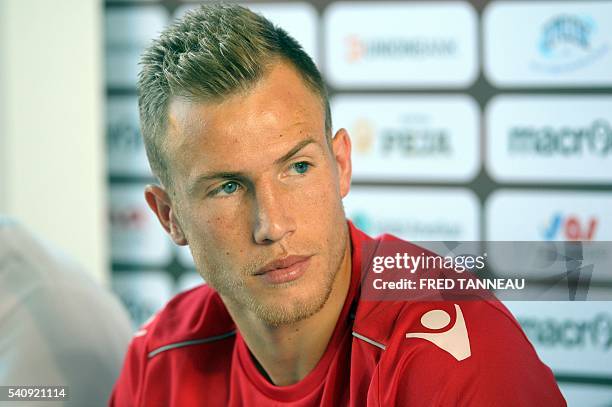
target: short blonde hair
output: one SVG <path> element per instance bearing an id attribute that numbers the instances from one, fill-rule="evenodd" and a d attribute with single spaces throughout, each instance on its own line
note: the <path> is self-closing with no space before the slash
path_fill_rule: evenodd
<path id="1" fill-rule="evenodd" d="M 165 154 L 164 141 L 167 130 L 168 105 L 171 98 L 177 96 L 205 102 L 220 100 L 237 92 L 248 90 L 264 76 L 271 64 L 282 60 L 291 63 L 297 70 L 307 86 L 320 96 L 325 110 L 325 128 L 328 140 L 331 139 L 331 116 L 326 86 L 316 65 L 295 39 L 263 17 L 241 6 L 234 4 L 213 3 L 203 5 L 189 12 L 181 19 L 173 23 L 162 32 L 145 51 L 141 59 L 141 70 L 138 81 L 138 98 L 141 126 L 146 151 L 153 173 L 166 188 L 172 185 Z"/>

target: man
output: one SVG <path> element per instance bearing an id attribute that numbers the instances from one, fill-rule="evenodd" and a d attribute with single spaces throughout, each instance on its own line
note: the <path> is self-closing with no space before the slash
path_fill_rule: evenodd
<path id="1" fill-rule="evenodd" d="M 314 64 L 291 37 L 260 16 L 236 5 L 205 5 L 165 30 L 144 55 L 139 83 L 139 100 L 143 133 L 151 166 L 162 186 L 147 186 L 145 199 L 175 243 L 189 246 L 197 268 L 208 284 L 179 295 L 139 331 L 132 344 L 109 404 L 118 406 L 173 405 L 177 406 L 276 405 L 308 406 L 475 405 L 564 405 L 550 370 L 542 364 L 516 322 L 499 303 L 472 301 L 466 304 L 415 302 L 367 302 L 360 299 L 360 273 L 365 250 L 375 242 L 346 221 L 341 199 L 348 194 L 351 177 L 350 139 L 343 128 L 332 137 L 330 112 L 325 86 Z M 428 325 L 437 327 L 446 316 L 454 318 L 453 330 L 471 328 L 455 343 L 405 336 Z"/>

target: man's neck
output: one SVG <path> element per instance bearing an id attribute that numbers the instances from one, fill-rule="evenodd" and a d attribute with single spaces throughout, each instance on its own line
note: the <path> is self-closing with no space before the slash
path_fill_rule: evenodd
<path id="1" fill-rule="evenodd" d="M 254 358 L 254 362 L 262 373 L 275 385 L 284 386 L 296 383 L 301 380 L 314 369 L 326 350 L 331 338 L 343 308 L 348 293 L 351 280 L 351 256 L 349 239 L 346 247 L 341 265 L 335 277 L 330 295 L 322 309 L 310 317 L 292 324 L 275 327 L 266 324 L 251 315 L 247 315 L 237 310 L 228 309 L 239 330 Z"/>

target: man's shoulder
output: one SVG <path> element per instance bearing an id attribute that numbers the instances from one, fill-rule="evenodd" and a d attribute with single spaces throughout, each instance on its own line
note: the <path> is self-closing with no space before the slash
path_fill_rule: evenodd
<path id="1" fill-rule="evenodd" d="M 373 301 L 361 300 L 358 304 L 353 331 L 380 344 L 386 349 L 396 346 L 409 346 L 421 351 L 428 349 L 427 343 L 435 345 L 440 341 L 435 338 L 440 337 L 446 342 L 456 342 L 465 337 L 481 346 L 502 344 L 508 340 L 520 339 L 522 344 L 532 348 L 517 321 L 501 302 L 493 300 L 470 299 L 462 301 Z M 416 341 L 409 339 L 422 339 Z"/>
<path id="2" fill-rule="evenodd" d="M 354 336 L 366 338 L 382 350 L 377 362 L 378 368 L 379 398 L 389 405 L 519 405 L 565 405 L 554 379 L 552 372 L 541 360 L 515 319 L 502 303 L 488 300 L 471 300 L 467 301 L 401 302 L 383 302 L 367 304 L 367 314 L 356 317 Z"/>
<path id="3" fill-rule="evenodd" d="M 220 297 L 216 291 L 205 283 L 187 291 L 178 294 L 169 301 L 164 307 L 141 326 L 134 336 L 134 341 L 140 339 L 146 347 L 149 352 L 178 343 L 203 340 L 235 332 L 235 325 Z"/>
<path id="4" fill-rule="evenodd" d="M 370 339 L 385 349 L 393 348 L 394 344 L 403 348 L 409 346 L 411 350 L 423 352 L 434 351 L 439 340 L 434 338 L 441 338 L 446 342 L 453 342 L 452 338 L 461 336 L 460 332 L 480 347 L 504 346 L 506 342 L 511 341 L 534 352 L 533 348 L 517 321 L 510 312 L 491 292 L 483 290 L 468 291 L 454 290 L 449 291 L 423 290 L 411 291 L 410 295 L 403 292 L 399 295 L 372 295 L 372 291 L 365 285 L 371 283 L 371 276 L 379 276 L 371 272 L 371 264 L 376 257 L 399 253 L 414 257 L 425 256 L 440 257 L 440 255 L 415 243 L 409 242 L 390 234 L 384 234 L 374 238 L 362 239 L 360 265 L 362 276 L 362 285 L 353 328 L 357 337 L 362 336 Z M 457 275 L 446 270 L 433 267 L 426 270 L 428 274 L 455 280 Z M 445 352 L 452 357 L 452 352 Z"/>
<path id="5" fill-rule="evenodd" d="M 202 357 L 204 352 L 222 357 L 218 350 L 226 349 L 229 342 L 220 340 L 235 336 L 235 326 L 217 292 L 207 285 L 202 285 L 177 295 L 167 303 L 165 307 L 144 323 L 134 335 L 127 352 L 123 368 L 110 400 L 110 405 L 149 405 L 149 398 L 161 397 L 171 384 L 171 378 L 189 374 L 188 367 L 180 363 L 180 360 L 192 360 Z M 149 362 L 153 357 L 157 360 L 154 371 L 148 370 L 152 366 Z M 222 344 L 222 348 L 218 347 L 198 346 L 211 343 Z M 149 377 L 144 373 L 150 371 Z"/>

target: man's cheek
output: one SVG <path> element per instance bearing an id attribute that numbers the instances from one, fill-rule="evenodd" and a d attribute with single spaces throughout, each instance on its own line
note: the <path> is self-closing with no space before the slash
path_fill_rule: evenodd
<path id="1" fill-rule="evenodd" d="M 231 240 L 233 235 L 237 234 L 242 229 L 245 213 L 232 208 L 218 208 L 212 207 L 193 215 L 192 224 L 197 225 L 198 233 L 205 238 L 217 242 L 222 242 L 225 240 Z"/>
<path id="2" fill-rule="evenodd" d="M 321 206 L 323 203 L 327 205 L 331 201 L 338 199 L 339 193 L 337 188 L 333 181 L 333 177 L 325 177 L 321 175 L 317 177 L 313 177 L 313 180 L 299 189 L 299 193 L 301 194 L 304 201 L 315 206 Z"/>

